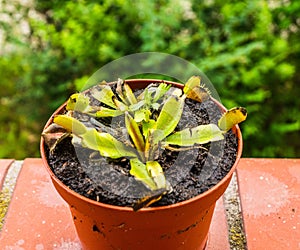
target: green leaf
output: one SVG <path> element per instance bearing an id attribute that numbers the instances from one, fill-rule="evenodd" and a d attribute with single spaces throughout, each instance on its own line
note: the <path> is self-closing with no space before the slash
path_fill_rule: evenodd
<path id="1" fill-rule="evenodd" d="M 245 108 L 241 107 L 237 107 L 233 108 L 224 113 L 218 122 L 218 125 L 221 130 L 226 131 L 230 130 L 233 126 L 245 120 L 247 116 L 247 111 Z"/>
<path id="2" fill-rule="evenodd" d="M 147 86 L 141 94 L 137 96 L 137 100 L 139 101 L 143 101 L 144 100 L 146 104 L 146 100 L 145 96 L 148 95 L 149 89 L 149 88 L 151 85 L 151 84 Z"/>
<path id="3" fill-rule="evenodd" d="M 154 103 L 151 105 L 154 110 L 159 110 L 160 104 L 158 103 Z"/>
<path id="4" fill-rule="evenodd" d="M 152 92 L 150 86 L 152 85 L 150 85 L 144 90 L 143 94 L 143 98 L 145 102 L 146 105 L 149 106 L 152 104 L 152 96 L 153 90 Z"/>
<path id="5" fill-rule="evenodd" d="M 145 101 L 143 100 L 142 100 L 138 102 L 129 106 L 129 111 L 135 112 L 136 111 L 137 111 L 145 105 Z"/>
<path id="6" fill-rule="evenodd" d="M 184 100 L 185 100 L 184 96 L 180 97 L 174 96 L 170 96 L 167 100 L 163 106 L 161 111 L 157 119 L 156 126 L 156 127 L 152 134 L 153 140 L 152 139 L 153 144 L 156 144 L 167 136 L 174 131 L 181 117 L 184 105 Z"/>
<path id="7" fill-rule="evenodd" d="M 152 178 L 147 170 L 146 165 L 141 162 L 138 158 L 132 158 L 134 159 L 130 159 L 130 167 L 131 165 L 130 174 L 133 176 L 138 180 L 141 181 L 148 187 L 152 190 L 154 190 L 157 188 L 156 184 Z"/>
<path id="8" fill-rule="evenodd" d="M 113 101 L 113 97 L 115 96 L 113 92 L 110 87 L 111 86 L 105 85 L 107 86 L 100 85 L 98 86 L 102 88 L 101 89 L 100 91 L 95 89 L 91 91 L 92 96 L 99 101 L 109 106 L 109 107 L 116 108 L 116 106 L 114 102 Z"/>
<path id="9" fill-rule="evenodd" d="M 101 133 L 97 132 L 94 128 L 92 130 L 82 136 L 83 142 L 86 146 L 92 149 L 97 150 L 99 151 L 102 156 L 107 157 L 113 158 L 132 157 L 136 157 L 137 155 L 133 149 L 127 146 L 121 142 L 119 141 L 111 135 L 107 133 Z"/>
<path id="10" fill-rule="evenodd" d="M 76 119 L 70 116 L 66 115 L 57 115 L 56 117 L 55 115 L 53 122 L 61 126 L 67 130 L 67 132 L 76 134 L 77 135 L 81 135 L 87 132 L 87 127 L 82 123 Z"/>
<path id="11" fill-rule="evenodd" d="M 162 188 L 166 188 L 166 183 L 165 174 L 164 176 L 163 170 L 160 164 L 156 161 L 147 161 L 146 164 L 146 168 L 148 172 L 154 181 L 156 185 L 157 190 L 158 189 Z"/>
<path id="12" fill-rule="evenodd" d="M 148 138 L 148 137 L 150 130 L 154 129 L 154 128 L 156 124 L 155 120 L 151 119 L 149 119 L 148 122 L 144 122 L 143 120 L 142 125 L 142 132 L 144 137 L 147 138 Z"/>
<path id="13" fill-rule="evenodd" d="M 213 124 L 210 124 L 206 125 L 201 125 L 194 128 L 189 128 L 175 133 L 167 137 L 164 143 L 176 145 L 181 146 L 192 146 L 195 144 L 204 144 L 212 141 L 216 141 L 224 139 L 223 133 L 224 132 L 219 129 L 217 125 Z"/>
<path id="14" fill-rule="evenodd" d="M 150 114 L 151 116 L 151 111 L 148 109 L 141 109 L 134 112 L 134 120 L 137 122 L 141 122 L 143 121 L 148 122 L 149 120 Z"/>
<path id="15" fill-rule="evenodd" d="M 158 101 L 160 98 L 164 96 L 166 92 L 170 89 L 171 85 L 165 84 L 166 83 L 161 83 L 157 88 L 155 94 L 153 98 L 153 101 L 154 103 Z"/>

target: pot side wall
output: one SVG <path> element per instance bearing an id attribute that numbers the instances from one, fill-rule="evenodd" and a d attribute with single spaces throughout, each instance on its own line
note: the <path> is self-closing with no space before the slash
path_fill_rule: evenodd
<path id="1" fill-rule="evenodd" d="M 145 208 L 135 213 L 131 208 L 114 206 L 97 202 L 89 199 L 78 194 L 71 190 L 58 180 L 47 163 L 43 138 L 41 140 L 41 153 L 44 164 L 50 175 L 55 188 L 65 201 L 69 204 L 78 235 L 82 243 L 83 249 L 95 249 L 108 250 L 112 249 L 131 250 L 138 250 L 142 249 L 147 250 L 159 249 L 170 250 L 200 250 L 204 248 L 206 243 L 210 224 L 216 202 L 225 191 L 231 179 L 233 173 L 241 156 L 242 148 L 242 139 L 240 130 L 237 125 L 232 131 L 238 136 L 238 149 L 236 162 L 230 171 L 217 185 L 205 192 L 189 200 L 172 205 L 160 207 Z M 151 80 L 144 79 L 140 80 L 127 80 L 132 88 L 142 88 L 153 82 L 161 82 L 161 80 Z M 54 114 L 55 115 L 62 111 L 65 105 L 64 103 Z M 182 88 L 181 84 L 164 81 L 166 82 Z M 53 115 L 47 123 L 45 127 L 52 123 Z M 226 110 L 222 105 L 217 102 L 222 110 Z"/>

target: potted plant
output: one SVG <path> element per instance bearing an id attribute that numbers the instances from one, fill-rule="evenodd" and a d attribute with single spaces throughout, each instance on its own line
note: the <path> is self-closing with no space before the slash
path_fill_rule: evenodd
<path id="1" fill-rule="evenodd" d="M 170 81 L 140 79 L 122 80 L 108 84 L 104 82 L 81 93 L 73 94 L 53 115 L 46 124 L 41 141 L 41 153 L 43 161 L 57 190 L 70 206 L 78 235 L 84 249 L 152 249 L 157 246 L 161 249 L 204 249 L 207 239 L 208 231 L 216 201 L 225 191 L 241 155 L 242 147 L 241 132 L 236 124 L 245 120 L 247 114 L 245 108 L 234 108 L 228 111 L 219 103 L 212 98 L 199 77 L 193 76 L 183 85 Z M 213 110 L 212 116 L 203 122 L 201 111 Z M 230 142 L 233 149 L 227 154 L 221 154 Z M 214 146 L 221 155 L 214 155 L 209 149 Z M 192 111 L 196 105 L 201 106 Z M 224 171 L 224 164 L 228 165 Z"/>

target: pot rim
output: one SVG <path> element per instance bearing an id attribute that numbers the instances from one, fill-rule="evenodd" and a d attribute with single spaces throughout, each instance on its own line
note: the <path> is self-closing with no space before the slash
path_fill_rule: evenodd
<path id="1" fill-rule="evenodd" d="M 236 159 L 230 170 L 217 184 L 210 188 L 206 191 L 192 198 L 174 204 L 162 206 L 155 207 L 151 207 L 143 208 L 138 211 L 140 213 L 144 213 L 165 210 L 180 207 L 195 202 L 200 199 L 213 193 L 221 186 L 231 178 L 237 166 L 242 154 L 243 145 L 242 134 L 240 129 L 238 125 L 234 125 L 236 126 L 231 130 L 237 135 L 238 143 Z M 40 151 L 43 163 L 51 177 L 52 180 L 55 180 L 56 183 L 68 193 L 73 196 L 86 202 L 92 205 L 114 210 L 127 212 L 132 211 L 133 213 L 132 207 L 118 206 L 95 201 L 79 194 L 71 189 L 58 179 L 58 178 L 51 169 L 48 163 L 46 156 L 43 137 L 41 137 L 40 144 Z M 183 84 L 171 81 L 164 80 L 158 79 L 126 79 L 125 82 L 137 82 L 154 83 L 163 82 L 171 84 L 182 88 Z M 52 123 L 54 115 L 60 112 L 65 106 L 67 102 L 64 102 L 60 107 L 55 110 L 48 120 L 44 128 L 45 129 Z M 228 110 L 218 101 L 211 97 L 214 102 L 224 111 Z M 110 83 L 112 84 L 116 82 L 115 81 Z"/>

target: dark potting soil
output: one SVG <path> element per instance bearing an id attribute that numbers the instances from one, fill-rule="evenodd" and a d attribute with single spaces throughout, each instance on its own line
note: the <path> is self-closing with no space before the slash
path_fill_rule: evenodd
<path id="1" fill-rule="evenodd" d="M 73 145 L 69 137 L 57 145 L 53 153 L 49 155 L 49 151 L 45 145 L 47 152 L 48 162 L 55 175 L 68 187 L 78 193 L 88 198 L 104 203 L 120 206 L 131 206 L 150 192 L 144 185 L 129 174 L 130 168 L 128 159 L 114 160 L 102 157 L 94 151 L 88 149 Z M 184 151 L 172 151 L 165 149 L 160 151 L 158 161 L 163 168 L 167 181 L 171 184 L 172 190 L 151 206 L 160 206 L 178 203 L 196 196 L 206 191 L 218 183 L 230 170 L 236 160 L 237 146 L 237 137 L 230 131 L 225 134 L 225 140 L 210 143 Z M 191 128 L 201 124 L 215 123 L 216 124 L 221 115 L 219 108 L 211 99 L 201 103 L 186 98 L 186 104 L 180 121 L 177 127 L 179 131 L 187 127 Z M 115 124 L 123 122 L 117 120 Z"/>

